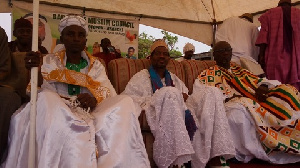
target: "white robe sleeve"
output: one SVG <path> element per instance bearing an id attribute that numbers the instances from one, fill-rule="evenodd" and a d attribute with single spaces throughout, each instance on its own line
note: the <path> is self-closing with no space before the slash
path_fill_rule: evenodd
<path id="1" fill-rule="evenodd" d="M 101 86 L 108 88 L 110 90 L 110 94 L 109 97 L 113 97 L 117 95 L 116 91 L 115 90 L 107 76 L 105 68 L 101 63 L 99 60 L 95 60 L 95 61 L 92 68 L 91 69 L 88 74 L 93 80 L 100 82 Z"/>
<path id="2" fill-rule="evenodd" d="M 121 94 L 124 94 L 130 96 L 134 101 L 136 105 L 136 108 L 140 108 L 141 110 L 139 111 L 146 109 L 150 104 L 153 93 L 150 79 L 150 75 L 148 72 L 148 70 L 144 69 L 133 76 L 128 83 L 125 89 Z M 139 116 L 139 115 L 140 114 L 136 115 Z"/>

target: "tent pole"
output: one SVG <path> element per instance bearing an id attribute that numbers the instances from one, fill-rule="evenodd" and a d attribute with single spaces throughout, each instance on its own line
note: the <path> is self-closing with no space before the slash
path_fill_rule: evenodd
<path id="1" fill-rule="evenodd" d="M 212 24 L 213 28 L 213 35 L 212 48 L 215 44 L 215 40 L 216 32 L 217 24 L 215 19 L 213 19 L 213 24 L 212 22 L 213 26 Z"/>
<path id="2" fill-rule="evenodd" d="M 216 31 L 217 25 L 216 27 L 217 24 L 215 16 L 215 11 L 213 3 L 213 0 L 211 0 L 211 2 L 213 13 L 213 21 L 212 25 L 213 31 L 213 40 L 211 46 L 212 47 L 216 46 L 215 45 L 215 39 Z M 213 60 L 213 55 L 211 52 L 211 60 Z"/>
<path id="3" fill-rule="evenodd" d="M 213 19 L 212 27 L 213 29 L 213 38 L 211 46 L 213 48 L 215 45 L 215 41 L 216 37 L 215 39 L 216 33 L 217 24 L 215 19 Z M 211 60 L 213 60 L 213 53 L 211 53 Z M 213 52 L 212 49 L 211 51 Z"/>
<path id="4" fill-rule="evenodd" d="M 35 67 L 31 68 L 31 98 L 30 103 L 31 107 L 30 112 L 30 120 L 29 147 L 28 164 L 28 168 L 34 168 L 36 167 L 35 163 L 36 155 L 36 108 L 37 92 L 38 72 L 38 67 Z M 38 34 L 39 4 L 39 0 L 33 0 L 33 24 L 32 43 L 32 51 L 38 51 Z"/>

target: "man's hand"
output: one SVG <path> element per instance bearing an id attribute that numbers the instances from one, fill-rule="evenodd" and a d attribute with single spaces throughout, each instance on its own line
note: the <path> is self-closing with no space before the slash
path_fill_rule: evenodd
<path id="1" fill-rule="evenodd" d="M 259 86 L 256 90 L 255 95 L 255 96 L 257 100 L 262 102 L 266 100 L 268 96 L 267 95 L 267 94 L 269 91 L 268 87 L 264 85 Z"/>
<path id="2" fill-rule="evenodd" d="M 234 94 L 232 97 L 228 98 L 225 99 L 225 103 L 229 101 L 234 98 L 239 97 L 244 97 L 241 95 Z"/>
<path id="3" fill-rule="evenodd" d="M 97 101 L 95 97 L 91 96 L 87 93 L 81 93 L 83 94 L 78 94 L 77 97 L 77 99 L 80 103 L 80 107 L 85 108 L 83 109 L 87 109 L 89 106 L 92 111 L 96 106 L 97 104 Z"/>
<path id="4" fill-rule="evenodd" d="M 182 93 L 184 101 L 185 103 L 186 101 L 187 100 L 189 96 L 185 93 Z"/>
<path id="5" fill-rule="evenodd" d="M 36 52 L 32 51 L 29 51 L 31 52 L 27 52 L 25 57 L 24 59 L 25 63 L 25 67 L 29 70 L 33 67 L 39 67 L 40 65 L 41 59 L 40 61 L 41 55 L 42 54 L 38 51 Z"/>

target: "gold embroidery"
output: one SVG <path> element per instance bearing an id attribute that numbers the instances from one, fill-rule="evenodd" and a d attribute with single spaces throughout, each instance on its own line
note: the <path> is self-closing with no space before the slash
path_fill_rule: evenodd
<path id="1" fill-rule="evenodd" d="M 101 83 L 92 79 L 91 77 L 85 74 L 71 70 L 66 69 L 60 70 L 61 69 L 56 69 L 54 70 L 53 70 L 49 73 L 43 73 L 43 77 L 47 80 L 52 80 L 61 82 L 69 84 L 78 85 L 84 87 L 86 87 L 94 96 L 97 100 L 99 104 L 106 96 L 110 94 L 110 92 L 108 88 L 101 86 Z M 59 58 L 62 64 L 63 64 L 63 60 L 65 55 L 65 51 L 63 51 L 58 54 L 56 52 L 55 56 Z M 95 60 L 95 58 L 90 55 L 90 54 L 86 52 L 86 53 L 90 60 L 90 63 L 89 72 Z"/>

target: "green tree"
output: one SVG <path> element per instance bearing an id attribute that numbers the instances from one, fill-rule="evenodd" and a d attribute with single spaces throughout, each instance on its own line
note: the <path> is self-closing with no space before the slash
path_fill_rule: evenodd
<path id="1" fill-rule="evenodd" d="M 151 46 L 155 40 L 155 38 L 154 37 L 143 32 L 139 35 L 138 46 L 138 57 L 141 58 L 145 58 L 151 54 L 150 47 L 151 49 Z M 169 48 L 171 57 L 176 58 L 180 57 L 183 54 L 179 51 L 178 47 L 175 48 L 176 43 L 178 42 L 178 38 L 177 36 L 173 36 L 168 32 L 163 30 L 163 31 L 160 32 L 163 34 L 163 38 L 167 44 Z"/>
<path id="2" fill-rule="evenodd" d="M 138 44 L 138 57 L 141 58 L 145 58 L 151 54 L 150 52 L 150 48 L 153 43 L 153 42 L 155 39 L 154 37 L 150 35 L 150 36 L 144 32 L 139 35 Z"/>
<path id="3" fill-rule="evenodd" d="M 168 32 L 164 30 L 163 30 L 160 32 L 164 35 L 163 38 L 167 44 L 170 50 L 170 56 L 176 58 L 181 56 L 182 54 L 178 49 L 178 47 L 174 48 L 177 42 L 178 42 L 178 38 L 177 36 L 173 36 Z"/>

